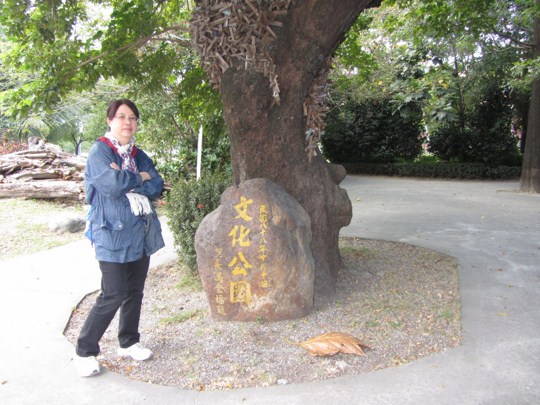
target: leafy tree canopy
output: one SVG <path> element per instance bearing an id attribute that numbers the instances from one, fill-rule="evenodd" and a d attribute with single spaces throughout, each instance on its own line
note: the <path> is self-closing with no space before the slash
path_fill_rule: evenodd
<path id="1" fill-rule="evenodd" d="M 538 3 L 533 0 L 504 1 L 500 0 L 386 0 L 380 8 L 367 11 L 349 33 L 346 40 L 338 51 L 337 69 L 333 74 L 334 92 L 344 92 L 356 97 L 359 101 L 377 96 L 393 99 L 395 110 L 400 110 L 411 101 L 422 102 L 425 124 L 429 127 L 437 126 L 439 122 L 462 120 L 468 107 L 481 97 L 473 94 L 481 92 L 482 82 L 489 81 L 522 97 L 530 91 L 530 84 L 537 75 L 539 61 L 532 58 L 532 17 L 538 10 Z"/>
<path id="2" fill-rule="evenodd" d="M 201 125 L 204 129 L 206 146 L 216 145 L 225 133 L 220 97 L 208 84 L 197 57 L 191 49 L 187 27 L 194 1 L 185 0 L 165 1 L 161 0 L 93 1 L 50 0 L 43 2 L 0 1 L 0 33 L 5 44 L 1 58 L 2 68 L 0 101 L 2 106 L 2 116 L 16 119 L 11 126 L 19 128 L 20 134 L 27 133 L 28 123 L 41 123 L 40 135 L 62 143 L 61 138 L 67 138 L 76 146 L 86 139 L 94 139 L 105 131 L 104 113 L 108 99 L 127 95 L 138 103 L 144 115 L 137 140 L 154 151 L 166 163 L 170 163 L 183 150 L 196 148 L 196 132 Z M 57 111 L 70 112 L 75 116 L 59 115 Z M 192 152 L 185 159 L 193 161 Z M 83 127 L 85 138 L 81 138 Z"/>
<path id="3" fill-rule="evenodd" d="M 190 7 L 190 1 L 135 0 L 125 1 L 102 1 L 51 0 L 36 2 L 4 1 L 0 2 L 0 25 L 6 38 L 14 45 L 1 56 L 6 63 L 18 70 L 29 72 L 30 76 L 21 86 L 13 87 L 3 92 L 2 100 L 9 113 L 21 115 L 28 114 L 29 110 L 41 109 L 45 110 L 57 103 L 71 91 L 82 91 L 93 88 L 99 80 L 114 77 L 120 82 L 138 86 L 139 90 L 155 89 L 179 78 L 182 73 L 182 60 L 186 52 L 189 52 L 187 30 Z"/>

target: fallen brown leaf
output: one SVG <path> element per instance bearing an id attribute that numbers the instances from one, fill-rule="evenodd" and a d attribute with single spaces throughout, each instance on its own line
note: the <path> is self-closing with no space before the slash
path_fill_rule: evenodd
<path id="1" fill-rule="evenodd" d="M 300 346 L 307 350 L 311 356 L 331 356 L 340 353 L 348 354 L 365 355 L 362 347 L 370 349 L 370 347 L 364 344 L 364 343 L 353 336 L 345 333 L 335 332 L 330 332 L 315 337 L 300 343 L 287 342 L 291 344 Z"/>

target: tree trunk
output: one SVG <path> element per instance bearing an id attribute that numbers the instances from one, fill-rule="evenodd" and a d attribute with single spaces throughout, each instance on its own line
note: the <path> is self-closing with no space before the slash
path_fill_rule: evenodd
<path id="1" fill-rule="evenodd" d="M 520 192 L 540 193 L 540 78 L 533 81 L 528 119 L 525 147 L 520 185 Z M 533 57 L 536 58 L 540 57 L 540 18 L 536 17 L 534 23 L 534 50 Z M 536 0 L 537 7 L 540 6 L 540 0 Z"/>
<path id="2" fill-rule="evenodd" d="M 224 72 L 221 83 L 221 94 L 223 99 L 225 120 L 229 128 L 233 169 L 235 184 L 253 178 L 268 178 L 279 184 L 301 204 L 310 216 L 313 236 L 311 245 L 316 265 L 315 292 L 326 294 L 334 292 L 337 272 L 341 264 L 338 246 L 339 230 L 350 223 L 352 215 L 351 204 L 346 192 L 338 186 L 345 176 L 345 171 L 342 167 L 328 164 L 318 151 L 314 158 L 309 159 L 305 150 L 306 126 L 303 104 L 317 75 L 323 71 L 329 58 L 361 11 L 377 2 L 366 0 L 311 0 L 293 2 L 284 16 L 279 20 L 284 26 L 274 29 L 277 36 L 270 48 L 270 54 L 275 64 L 280 90 L 280 104 L 274 104 L 268 77 L 248 69 L 240 62 L 234 64 Z"/>

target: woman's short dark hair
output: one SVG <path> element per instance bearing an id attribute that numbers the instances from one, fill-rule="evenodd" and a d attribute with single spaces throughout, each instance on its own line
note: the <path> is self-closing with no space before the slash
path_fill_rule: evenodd
<path id="1" fill-rule="evenodd" d="M 107 111 L 107 118 L 111 119 L 112 120 L 115 116 L 120 106 L 125 105 L 131 109 L 139 120 L 140 116 L 139 115 L 139 111 L 135 104 L 130 100 L 128 99 L 117 99 L 119 100 L 114 100 L 110 102 Z"/>

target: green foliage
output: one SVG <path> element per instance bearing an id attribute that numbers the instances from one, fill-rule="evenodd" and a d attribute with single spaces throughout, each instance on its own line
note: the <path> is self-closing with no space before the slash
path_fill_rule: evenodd
<path id="1" fill-rule="evenodd" d="M 352 162 L 365 162 L 369 163 L 382 162 L 392 162 L 400 159 L 413 160 L 421 151 L 421 142 L 420 112 L 416 104 L 412 102 L 401 105 L 401 110 L 395 113 L 390 100 L 378 100 L 368 99 L 358 102 L 346 98 L 341 104 L 334 106 L 327 116 L 327 127 L 321 141 L 323 152 L 326 158 L 335 163 Z"/>
<path id="2" fill-rule="evenodd" d="M 478 102 L 477 108 L 467 113 L 463 123 L 458 122 L 444 125 L 431 134 L 429 142 L 429 151 L 444 160 L 471 163 L 483 163 L 491 165 L 511 165 L 519 163 L 520 159 L 517 146 L 517 139 L 511 132 L 512 109 L 506 94 L 494 88 L 488 90 Z"/>
<path id="3" fill-rule="evenodd" d="M 391 176 L 433 178 L 466 179 L 515 179 L 520 177 L 521 171 L 521 165 L 517 166 L 497 166 L 487 165 L 480 163 L 462 163 L 454 162 L 450 163 L 432 162 L 407 162 L 403 163 L 372 164 L 368 163 L 345 163 L 344 166 L 349 174 L 361 174 Z"/>
<path id="4" fill-rule="evenodd" d="M 197 146 L 195 141 L 192 146 L 185 143 L 172 155 L 166 160 L 157 160 L 157 166 L 158 170 L 167 181 L 171 182 L 184 181 L 195 178 L 196 174 L 197 152 Z M 232 170 L 230 162 L 230 146 L 228 137 L 225 137 L 218 140 L 213 147 L 209 149 L 207 145 L 202 144 L 204 150 L 202 154 L 201 169 L 202 176 L 213 173 L 221 173 L 225 175 L 231 176 Z"/>
<path id="5" fill-rule="evenodd" d="M 378 98 L 392 101 L 396 110 L 413 102 L 422 109 L 424 124 L 428 130 L 444 122 L 455 120 L 460 115 L 463 81 L 466 76 L 467 60 L 475 51 L 475 39 L 470 36 L 443 38 L 429 36 L 426 32 L 417 30 L 423 23 L 423 18 L 412 11 L 386 5 L 368 11 L 371 23 L 369 30 L 363 30 L 349 36 L 354 37 L 365 55 L 357 60 L 355 68 L 346 65 L 348 59 L 339 59 L 348 68 L 335 73 L 332 77 L 335 84 L 334 91 L 352 95 L 358 100 Z"/>
<path id="6" fill-rule="evenodd" d="M 202 126 L 206 139 L 206 143 L 212 144 L 227 134 L 227 132 L 222 113 L 223 106 L 220 94 L 214 89 L 210 85 L 202 68 L 197 60 L 193 55 L 182 75 L 182 80 L 179 82 L 175 92 L 178 98 L 178 109 L 183 121 L 187 123 L 193 128 L 197 129 Z"/>
<path id="7" fill-rule="evenodd" d="M 0 25 L 10 46 L 5 48 L 2 57 L 6 64 L 29 75 L 20 85 L 4 89 L 1 97 L 4 105 L 10 115 L 24 116 L 33 111 L 47 110 L 61 101 L 63 97 L 73 91 L 78 92 L 91 89 L 103 78 L 115 78 L 121 83 L 135 84 L 141 88 L 155 90 L 170 80 L 171 74 L 176 76 L 182 67 L 181 61 L 189 47 L 187 24 L 190 13 L 190 1 L 137 0 L 101 2 L 68 0 L 62 1 L 20 2 L 0 2 Z"/>
<path id="8" fill-rule="evenodd" d="M 354 75 L 362 80 L 367 80 L 373 71 L 378 68 L 374 56 L 362 49 L 362 39 L 360 35 L 361 32 L 368 29 L 373 18 L 370 13 L 364 12 L 359 17 L 353 26 L 348 32 L 344 40 L 337 50 L 334 58 L 338 61 L 339 67 L 350 71 L 355 70 L 359 65 L 363 68 Z M 343 75 L 337 75 L 336 79 L 342 79 Z"/>
<path id="9" fill-rule="evenodd" d="M 415 20 L 418 24 L 414 26 L 414 33 L 418 36 L 427 36 L 437 39 L 447 39 L 452 36 L 471 35 L 478 35 L 483 32 L 492 28 L 497 20 L 497 14 L 493 12 L 493 7 L 499 2 L 496 0 L 386 0 L 384 4 L 393 5 L 398 5 L 407 10 L 408 18 Z M 402 20 L 396 19 L 387 27 L 397 29 L 402 24 Z"/>
<path id="10" fill-rule="evenodd" d="M 169 226 L 173 234 L 177 251 L 182 262 L 194 272 L 196 272 L 196 255 L 194 243 L 195 233 L 199 225 L 205 216 L 216 209 L 219 206 L 221 195 L 226 188 L 231 185 L 231 177 L 219 173 L 205 176 L 198 181 L 196 180 L 182 181 L 175 184 L 167 197 L 166 209 L 169 220 Z"/>
<path id="11" fill-rule="evenodd" d="M 223 170 L 228 165 L 229 153 L 223 140 L 227 135 L 222 117 L 220 96 L 208 85 L 195 53 L 191 48 L 186 26 L 194 3 L 189 0 L 162 1 L 158 0 L 140 0 L 99 2 L 89 1 L 9 2 L 0 2 L 0 39 L 2 46 L 0 89 L 1 115 L 19 117 L 21 140 L 30 132 L 63 146 L 66 150 L 87 149 L 91 142 L 105 132 L 105 111 L 107 102 L 115 98 L 126 97 L 133 99 L 139 107 L 143 116 L 136 141 L 154 157 L 157 163 L 168 169 L 173 169 L 176 164 L 178 170 L 165 170 L 174 178 L 191 176 L 195 169 L 193 150 L 196 146 L 197 133 L 200 126 L 204 128 L 204 149 L 209 151 L 206 167 L 210 170 Z M 67 97 L 73 92 L 85 99 L 73 104 Z M 99 89 L 107 85 L 111 86 L 103 97 Z M 85 89 L 98 90 L 95 94 L 81 93 Z M 42 127 L 30 126 L 26 123 L 42 123 Z M 74 110 L 78 105 L 83 112 Z"/>
<path id="12" fill-rule="evenodd" d="M 540 13 L 538 1 L 520 0 L 511 2 L 458 0 L 397 0 L 384 2 L 381 7 L 366 11 L 363 19 L 348 36 L 342 52 L 338 50 L 340 70 L 333 73 L 334 97 L 337 92 L 350 95 L 360 103 L 376 98 L 380 100 L 391 100 L 395 109 L 400 110 L 412 101 L 422 109 L 422 123 L 429 138 L 433 140 L 432 150 L 444 159 L 494 164 L 515 164 L 520 161 L 510 123 L 519 131 L 523 130 L 527 122 L 527 110 L 531 79 L 538 77 L 538 62 L 532 58 L 531 48 L 533 15 Z M 348 139 L 338 146 L 345 151 L 356 140 Z M 355 59 L 345 55 L 346 50 L 353 50 L 362 57 Z M 359 161 L 367 160 L 359 153 Z"/>
<path id="13" fill-rule="evenodd" d="M 222 114 L 222 104 L 219 94 L 209 86 L 199 65 L 192 55 L 187 55 L 184 63 L 185 69 L 182 73 L 182 80 L 173 80 L 159 92 L 145 92 L 135 99 L 144 116 L 136 139 L 154 154 L 160 171 L 168 181 L 184 180 L 196 176 L 197 143 L 199 128 L 203 129 L 202 173 L 230 171 L 230 148 L 225 124 Z"/>
<path id="14" fill-rule="evenodd" d="M 10 114 L 22 117 L 29 113 L 34 106 L 39 106 L 45 109 L 59 102 L 62 96 L 67 95 L 66 82 L 75 87 L 73 75 L 70 79 L 66 74 L 76 63 L 75 59 L 83 48 L 87 47 L 74 28 L 85 15 L 83 2 L 73 1 L 48 1 L 39 3 L 23 2 L 0 2 L 0 22 L 7 39 L 15 45 L 6 49 L 2 58 L 11 66 L 20 71 L 30 74 L 20 86 L 8 88 L 2 96 L 2 100 L 9 110 Z M 89 80 L 89 72 L 85 72 L 85 80 Z"/>

